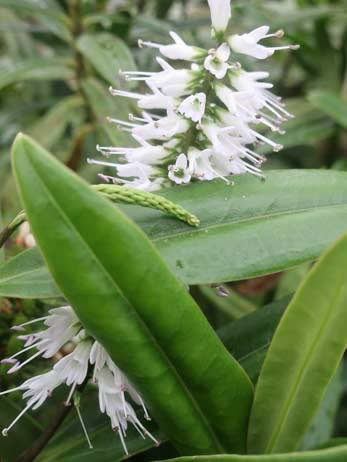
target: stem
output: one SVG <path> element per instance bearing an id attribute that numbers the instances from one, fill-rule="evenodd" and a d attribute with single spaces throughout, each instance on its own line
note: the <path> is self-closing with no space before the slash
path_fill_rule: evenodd
<path id="1" fill-rule="evenodd" d="M 84 62 L 82 54 L 79 51 L 77 47 L 77 41 L 79 37 L 83 32 L 81 16 L 80 0 L 70 0 L 69 5 L 69 14 L 71 19 L 72 27 L 73 42 L 75 63 L 76 63 L 76 68 L 75 75 L 78 93 L 81 89 L 81 81 L 83 77 L 85 70 Z"/>
<path id="2" fill-rule="evenodd" d="M 81 159 L 83 151 L 83 146 L 85 138 L 90 132 L 94 131 L 95 127 L 91 124 L 88 124 L 82 127 L 77 136 L 74 143 L 71 154 L 67 162 L 66 161 L 66 166 L 76 172 L 79 168 Z"/>
<path id="3" fill-rule="evenodd" d="M 13 221 L 0 232 L 0 249 L 10 237 L 17 228 L 26 220 L 26 216 L 24 211 L 21 211 L 13 220 Z"/>

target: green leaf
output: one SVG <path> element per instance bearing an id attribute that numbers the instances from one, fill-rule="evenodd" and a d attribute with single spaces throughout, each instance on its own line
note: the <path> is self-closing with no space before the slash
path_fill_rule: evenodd
<path id="1" fill-rule="evenodd" d="M 0 7 L 8 8 L 20 14 L 29 14 L 44 28 L 58 37 L 65 41 L 70 41 L 72 37 L 69 27 L 69 18 L 64 14 L 62 9 L 57 2 L 51 0 L 47 1 L 19 0 L 14 1 L 12 0 L 0 0 Z"/>
<path id="2" fill-rule="evenodd" d="M 109 33 L 103 32 L 104 33 L 89 34 L 85 34 L 80 37 L 77 43 L 77 48 L 83 55 L 93 66 L 100 75 L 113 86 L 119 86 L 122 79 L 124 87 L 124 80 L 119 76 L 119 71 L 123 70 L 132 71 L 137 69 L 131 53 L 123 40 Z"/>
<path id="3" fill-rule="evenodd" d="M 271 453 L 292 451 L 297 447 L 318 408 L 328 384 L 335 373 L 346 346 L 347 300 L 347 235 L 343 235 L 320 259 L 302 283 L 280 322 L 266 357 L 258 382 L 251 416 L 248 436 L 249 440 L 248 450 L 252 453 Z"/>
<path id="4" fill-rule="evenodd" d="M 185 284 L 206 284 L 239 280 L 277 272 L 304 262 L 316 259 L 325 248 L 347 229 L 347 174 L 343 172 L 304 170 L 282 170 L 267 172 L 267 180 L 263 184 L 256 177 L 245 175 L 237 175 L 233 177 L 235 183 L 233 187 L 220 180 L 192 184 L 182 187 L 172 187 L 160 194 L 181 205 L 200 219 L 201 223 L 200 227 L 193 229 L 187 225 L 164 215 L 158 211 L 129 206 L 121 207 L 147 234 L 171 268 Z"/>
<path id="5" fill-rule="evenodd" d="M 286 296 L 284 299 L 267 305 L 258 310 L 243 317 L 216 331 L 228 350 L 238 360 L 249 376 L 253 383 L 257 381 L 264 359 L 278 324 L 291 298 Z"/>
<path id="6" fill-rule="evenodd" d="M 39 141 L 45 148 L 50 149 L 62 136 L 65 132 L 66 128 L 73 117 L 75 117 L 75 111 L 83 106 L 83 99 L 79 96 L 70 96 L 63 99 L 51 109 L 41 118 L 34 123 L 29 132 L 31 136 Z"/>
<path id="7" fill-rule="evenodd" d="M 333 120 L 347 130 L 347 104 L 340 95 L 331 91 L 317 90 L 312 92 L 307 96 L 311 104 L 318 109 L 331 117 Z"/>
<path id="8" fill-rule="evenodd" d="M 65 58 L 31 58 L 21 61 L 1 66 L 0 71 L 0 90 L 11 84 L 27 80 L 48 80 L 73 79 L 73 71 L 69 66 L 69 61 Z"/>
<path id="9" fill-rule="evenodd" d="M 7 297 L 32 298 L 52 298 L 61 296 L 61 293 L 50 276 L 37 249 L 33 248 L 23 252 L 0 265 L 0 295 Z"/>
<path id="10" fill-rule="evenodd" d="M 314 449 L 327 442 L 332 435 L 334 430 L 337 410 L 343 391 L 342 372 L 342 368 L 340 367 L 337 372 L 328 385 L 325 395 L 318 410 L 300 445 L 300 449 L 303 450 Z"/>
<path id="11" fill-rule="evenodd" d="M 345 462 L 347 458 L 347 445 L 326 449 L 303 452 L 294 452 L 285 454 L 265 455 L 218 455 L 206 456 L 184 457 L 170 459 L 170 462 Z"/>
<path id="12" fill-rule="evenodd" d="M 268 172 L 266 182 L 262 183 L 252 176 L 243 175 L 233 177 L 236 185 L 232 187 L 219 180 L 193 184 L 182 187 L 174 187 L 159 193 L 168 199 L 181 205 L 187 210 L 195 214 L 201 221 L 201 226 L 195 229 L 176 219 L 168 216 L 159 211 L 130 205 L 119 207 L 145 231 L 174 273 L 186 284 L 210 284 L 244 279 L 277 272 L 317 258 L 325 248 L 347 229 L 347 173 L 341 172 L 317 170 L 282 170 Z M 38 261 L 38 265 L 42 268 L 42 262 Z"/>
<path id="13" fill-rule="evenodd" d="M 119 209 L 96 193 L 79 177 L 62 165 L 28 137 L 19 134 L 13 148 L 13 166 L 18 186 L 33 233 L 55 279 L 88 331 L 103 344 L 114 360 L 136 386 L 149 406 L 154 417 L 167 436 L 182 453 L 188 454 L 221 452 L 226 450 L 244 452 L 249 410 L 252 398 L 252 386 L 246 374 L 224 347 L 185 288 L 169 270 L 144 234 Z"/>
<path id="14" fill-rule="evenodd" d="M 127 99 L 120 97 L 112 97 L 97 79 L 89 78 L 82 82 L 82 88 L 87 98 L 101 130 L 106 134 L 112 144 L 116 146 L 127 146 L 130 139 L 129 135 L 121 131 L 117 126 L 106 121 L 106 117 L 115 117 L 120 119 L 127 120 L 130 111 Z"/>

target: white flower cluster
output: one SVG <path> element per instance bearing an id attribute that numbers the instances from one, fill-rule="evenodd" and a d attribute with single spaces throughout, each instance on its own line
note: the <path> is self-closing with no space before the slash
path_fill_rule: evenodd
<path id="1" fill-rule="evenodd" d="M 14 330 L 23 331 L 28 324 L 43 322 L 47 328 L 38 332 L 17 336 L 26 343 L 22 350 L 8 358 L 2 360 L 1 363 L 13 364 L 8 373 L 16 372 L 36 357 L 51 358 L 56 355 L 63 346 L 68 344 L 72 351 L 55 363 L 52 369 L 45 373 L 28 379 L 24 383 L 17 387 L 0 393 L 2 395 L 16 391 L 23 391 L 23 399 L 27 400 L 26 406 L 12 422 L 8 427 L 2 430 L 2 435 L 6 436 L 8 432 L 23 415 L 30 409 L 36 409 L 41 406 L 57 387 L 64 383 L 71 388 L 65 404 L 69 405 L 77 386 L 88 380 L 89 369 L 93 368 L 92 379 L 93 383 L 97 384 L 100 411 L 107 414 L 111 421 L 112 428 L 118 433 L 126 454 L 128 454 L 124 439 L 128 423 L 132 424 L 144 439 L 146 435 L 158 444 L 157 440 L 146 430 L 137 417 L 133 407 L 126 401 L 125 392 L 129 394 L 133 401 L 143 407 L 145 419 L 150 419 L 142 399 L 126 377 L 112 360 L 102 345 L 87 334 L 70 305 L 50 310 L 48 315 L 12 328 Z M 19 355 L 32 349 L 38 350 L 30 357 L 21 363 L 18 359 Z M 81 420 L 84 431 L 85 426 Z M 86 433 L 89 444 L 89 439 Z"/>
<path id="2" fill-rule="evenodd" d="M 277 50 L 298 48 L 298 46 L 267 47 L 259 43 L 262 39 L 283 37 L 283 30 L 269 35 L 269 26 L 263 26 L 243 35 L 228 35 L 226 31 L 231 15 L 230 0 L 208 0 L 211 13 L 213 34 L 219 42 L 217 48 L 207 50 L 188 45 L 174 32 L 170 33 L 173 43 L 168 45 L 139 41 L 139 46 L 157 47 L 164 58 L 191 62 L 190 69 L 177 69 L 160 56 L 156 59 L 162 70 L 158 72 L 121 72 L 127 80 L 144 81 L 150 90 L 148 94 L 134 93 L 111 88 L 111 94 L 136 99 L 138 108 L 142 111 L 141 118 L 130 114 L 129 121 L 109 119 L 129 132 L 138 144 L 136 148 L 116 147 L 96 147 L 106 157 L 117 155 L 116 162 L 87 159 L 91 163 L 115 167 L 116 177 L 101 175 L 104 180 L 111 181 L 135 188 L 151 191 L 167 186 L 172 182 L 178 184 L 188 183 L 192 180 L 211 180 L 218 177 L 228 181 L 225 177 L 231 174 L 249 173 L 262 177 L 261 166 L 265 159 L 250 148 L 259 143 L 267 143 L 275 151 L 279 151 L 282 147 L 261 134 L 263 128 L 255 129 L 260 125 L 282 133 L 278 126 L 292 116 L 285 110 L 280 98 L 269 92 L 272 84 L 262 81 L 269 76 L 267 72 L 248 72 L 242 69 L 240 64 L 233 60 L 236 52 L 260 59 L 264 59 L 270 56 Z"/>

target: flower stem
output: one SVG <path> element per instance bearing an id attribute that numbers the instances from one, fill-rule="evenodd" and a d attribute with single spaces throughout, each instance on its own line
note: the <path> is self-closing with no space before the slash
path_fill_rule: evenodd
<path id="1" fill-rule="evenodd" d="M 0 249 L 10 237 L 17 228 L 26 220 L 26 216 L 24 211 L 22 211 L 13 219 L 11 223 L 4 228 L 0 233 Z"/>

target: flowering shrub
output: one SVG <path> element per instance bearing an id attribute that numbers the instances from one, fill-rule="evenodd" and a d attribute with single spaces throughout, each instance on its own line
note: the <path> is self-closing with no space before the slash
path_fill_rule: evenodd
<path id="1" fill-rule="evenodd" d="M 24 91 L 32 113 L 39 100 L 48 109 L 35 124 L 21 106 L 22 124 L 29 135 L 18 133 L 12 145 L 12 171 L 21 202 L 4 215 L 7 223 L 0 233 L 0 250 L 6 258 L 0 264 L 0 387 L 0 459 L 6 462 L 100 460 L 114 462 L 135 455 L 141 460 L 178 458 L 183 462 L 265 462 L 343 462 L 347 456 L 346 439 L 329 439 L 344 432 L 332 429 L 343 387 L 340 373 L 346 344 L 347 300 L 347 180 L 342 157 L 332 168 L 294 169 L 323 154 L 318 140 L 335 149 L 334 160 L 346 150 L 339 129 L 347 126 L 345 107 L 336 91 L 346 67 L 343 39 L 337 41 L 342 0 L 318 9 L 289 2 L 234 2 L 227 0 L 176 2 L 172 0 L 144 2 L 20 0 L 0 3 L 5 24 L 31 24 L 20 47 L 36 57 L 20 63 L 0 58 L 0 87 L 8 86 L 3 105 L 16 108 L 24 80 L 47 80 L 32 91 Z M 281 50 L 298 50 L 300 46 L 280 43 L 286 22 L 291 42 L 303 45 L 297 53 L 272 55 Z M 17 50 L 17 38 L 4 34 L 10 57 Z M 309 102 L 303 99 L 305 67 L 309 67 Z M 325 37 L 316 56 L 311 48 L 316 37 Z M 45 35 L 48 30 L 59 38 L 55 49 Z M 11 110 L 8 122 L 11 142 L 19 128 L 10 124 Z M 96 145 L 101 157 L 86 158 Z M 308 16 L 315 31 L 300 25 Z M 129 50 L 140 34 L 139 49 Z M 262 166 L 268 156 L 272 168 Z M 275 86 L 267 81 L 270 69 Z M 143 14 L 143 8 L 161 20 Z M 90 178 L 103 183 L 89 185 Z M 154 60 L 153 49 L 161 53 Z M 334 44 L 328 41 L 333 30 Z"/>

